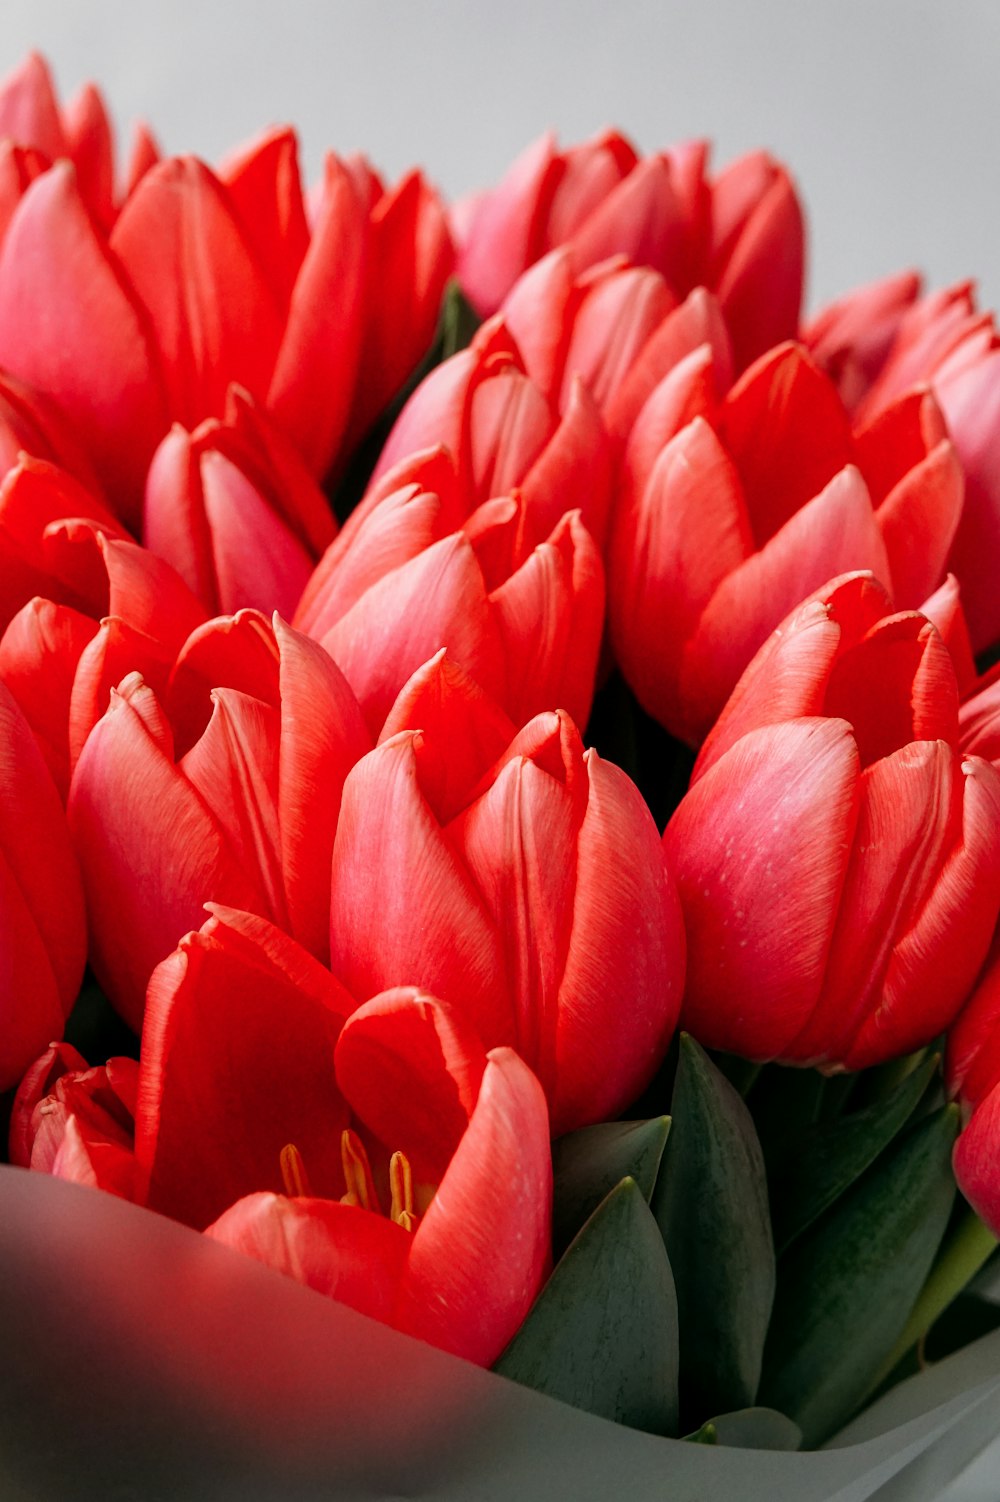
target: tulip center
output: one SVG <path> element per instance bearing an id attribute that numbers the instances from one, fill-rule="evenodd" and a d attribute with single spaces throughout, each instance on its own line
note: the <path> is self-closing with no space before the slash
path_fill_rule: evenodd
<path id="1" fill-rule="evenodd" d="M 353 1130 L 343 1130 L 341 1137 L 341 1157 L 346 1191 L 339 1202 L 381 1214 L 383 1212 L 367 1152 L 359 1136 Z M 410 1161 L 403 1152 L 395 1151 L 389 1161 L 390 1218 L 405 1230 L 413 1232 L 421 1219 L 415 1210 L 413 1177 Z M 279 1162 L 285 1191 L 289 1198 L 311 1197 L 312 1193 L 301 1153 L 295 1144 L 289 1143 L 281 1150 Z"/>

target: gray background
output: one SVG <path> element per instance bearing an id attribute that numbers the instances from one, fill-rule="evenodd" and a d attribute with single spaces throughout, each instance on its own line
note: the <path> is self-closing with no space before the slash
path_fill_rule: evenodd
<path id="1" fill-rule="evenodd" d="M 496 176 L 517 150 L 550 124 L 568 142 L 617 122 L 646 149 L 704 132 L 716 139 L 718 163 L 754 145 L 767 145 L 788 160 L 804 190 L 812 231 L 811 304 L 905 264 L 922 267 L 936 284 L 976 275 L 988 304 L 1000 301 L 1000 139 L 997 98 L 1000 69 L 1000 0 L 688 0 L 534 0 L 177 0 L 170 6 L 143 0 L 0 0 L 0 71 L 13 66 L 31 45 L 47 52 L 65 93 L 90 76 L 102 82 L 122 129 L 145 114 L 169 151 L 195 150 L 212 159 L 268 123 L 292 120 L 302 131 L 306 164 L 314 174 L 324 148 L 363 149 L 392 174 L 419 160 L 444 190 L 456 195 Z"/>

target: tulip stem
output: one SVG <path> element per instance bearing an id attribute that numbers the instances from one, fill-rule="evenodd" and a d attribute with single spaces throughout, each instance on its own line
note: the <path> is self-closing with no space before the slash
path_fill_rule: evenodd
<path id="1" fill-rule="evenodd" d="M 935 1322 L 978 1273 L 998 1245 L 997 1239 L 970 1208 L 963 1216 L 946 1239 L 903 1331 L 880 1372 L 876 1385 L 880 1384 L 910 1350 L 925 1337 Z"/>

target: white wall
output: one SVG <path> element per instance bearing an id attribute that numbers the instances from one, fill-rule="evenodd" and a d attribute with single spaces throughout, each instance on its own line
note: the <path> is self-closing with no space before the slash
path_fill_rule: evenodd
<path id="1" fill-rule="evenodd" d="M 122 125 L 145 113 L 167 148 L 215 156 L 267 123 L 290 119 L 302 129 L 307 163 L 314 171 L 324 147 L 364 148 L 391 172 L 419 159 L 444 188 L 456 194 L 493 177 L 525 142 L 551 123 L 569 140 L 616 121 L 646 148 L 702 132 L 715 137 L 719 160 L 764 143 L 789 160 L 803 187 L 813 230 L 812 301 L 905 264 L 917 264 L 937 282 L 978 274 L 986 300 L 1000 301 L 1000 109 L 1000 0 L 658 0 L 252 0 L 25 0 L 0 0 L 0 71 L 13 66 L 30 45 L 48 53 L 64 91 L 92 76 L 102 83 Z"/>

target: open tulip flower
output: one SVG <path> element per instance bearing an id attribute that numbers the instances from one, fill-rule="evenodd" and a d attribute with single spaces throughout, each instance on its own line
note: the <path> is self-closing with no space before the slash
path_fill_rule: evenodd
<path id="1" fill-rule="evenodd" d="M 9 691 L 0 683 L 0 929 L 3 933 L 0 994 L 0 1091 L 12 1087 L 52 1036 L 60 1037 L 79 988 L 86 954 L 85 919 L 80 879 L 59 797 L 30 729 Z"/>
<path id="2" fill-rule="evenodd" d="M 319 955 L 325 956 L 330 855 L 345 772 L 371 746 L 355 697 L 325 651 L 275 618 L 273 626 L 252 611 L 207 623 L 182 649 L 162 699 L 134 672 L 112 692 L 110 707 L 83 747 L 71 785 L 68 813 L 87 886 L 92 966 L 117 1008 L 138 1029 L 149 973 L 200 918 L 205 900 L 226 902 L 270 917 Z M 121 944 L 122 924 L 128 926 L 129 944 Z"/>
<path id="3" fill-rule="evenodd" d="M 507 1047 L 487 1052 L 462 1014 L 415 988 L 392 991 L 357 1006 L 327 971 L 281 931 L 247 914 L 217 908 L 199 932 L 188 934 L 152 976 L 139 1066 L 124 1058 L 93 1070 L 67 1045 L 51 1049 L 26 1076 L 15 1105 L 12 1139 L 15 1162 L 125 1195 L 188 1223 L 330 1297 L 480 1364 L 491 1364 L 519 1327 L 544 1277 L 550 1257 L 551 1177 L 548 1119 L 543 1093 L 527 1066 Z"/>
<path id="4" fill-rule="evenodd" d="M 347 777 L 334 851 L 331 897 L 331 966 L 348 989 L 357 997 L 421 981 L 445 1002 L 462 1010 L 487 1046 L 513 1046 L 532 1068 L 546 1091 L 555 1133 L 622 1111 L 647 1082 L 674 1028 L 684 973 L 684 938 L 675 896 L 649 812 L 627 776 L 592 750 L 584 752 L 577 730 L 564 712 L 541 714 L 518 732 L 462 673 L 440 656 L 415 675 L 388 718 L 378 747 Z"/>
<path id="5" fill-rule="evenodd" d="M 679 299 L 700 284 L 717 293 L 733 338 L 738 370 L 770 346 L 795 334 L 802 292 L 804 233 L 801 211 L 788 172 L 764 152 L 753 152 L 731 164 L 713 181 L 706 176 L 707 144 L 694 141 L 641 159 L 626 138 L 612 131 L 560 153 L 552 136 L 544 136 L 519 157 L 498 186 L 462 206 L 457 216 L 458 273 L 467 295 L 483 316 L 495 312 L 520 274 L 554 247 L 570 245 L 581 270 L 616 254 L 661 273 Z"/>
<path id="6" fill-rule="evenodd" d="M 609 616 L 612 643 L 623 672 L 645 709 L 677 737 L 696 747 L 708 731 L 753 654 L 787 612 L 835 573 L 867 568 L 889 586 L 896 606 L 915 608 L 940 584 L 962 509 L 963 476 L 936 404 L 926 391 L 904 396 L 864 428 L 854 430 L 834 387 L 800 346 L 785 343 L 758 360 L 719 403 L 715 399 L 708 351 L 688 355 L 655 389 L 636 420 L 627 445 L 615 514 L 609 568 Z"/>
<path id="7" fill-rule="evenodd" d="M 856 1070 L 925 1045 L 949 1025 L 976 978 L 1000 911 L 1000 774 L 987 762 L 958 750 L 958 695 L 951 658 L 935 628 L 919 613 L 886 614 L 889 598 L 869 576 L 857 575 L 835 583 L 785 621 L 749 666 L 701 753 L 691 786 L 663 836 L 678 887 L 690 943 L 683 1019 L 701 1041 L 749 1057 Z"/>
<path id="8" fill-rule="evenodd" d="M 548 537 L 532 547 L 527 539 L 528 505 L 519 493 L 486 502 L 465 518 L 449 462 L 442 454 L 435 465 L 440 486 L 432 491 L 411 483 L 388 495 L 333 545 L 312 576 L 294 620 L 297 627 L 321 643 L 342 669 L 376 735 L 403 684 L 419 666 L 443 647 L 520 722 L 552 704 L 563 705 L 583 724 L 589 714 L 597 670 L 604 611 L 604 571 L 599 553 L 577 510 L 561 517 Z M 435 479 L 424 462 L 420 465 L 429 484 Z"/>

